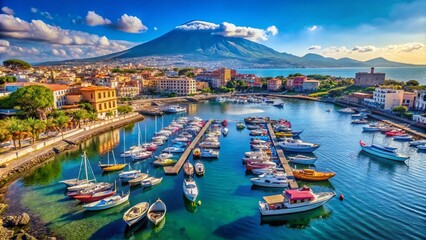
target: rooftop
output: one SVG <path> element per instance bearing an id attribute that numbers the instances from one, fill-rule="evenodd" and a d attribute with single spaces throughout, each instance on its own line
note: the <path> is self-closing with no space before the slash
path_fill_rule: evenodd
<path id="1" fill-rule="evenodd" d="M 98 86 L 90 86 L 86 87 L 80 88 L 80 91 L 103 91 L 112 90 L 112 89 L 108 87 Z"/>

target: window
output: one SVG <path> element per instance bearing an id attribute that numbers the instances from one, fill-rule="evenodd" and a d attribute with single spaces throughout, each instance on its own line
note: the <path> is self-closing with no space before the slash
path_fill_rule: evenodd
<path id="1" fill-rule="evenodd" d="M 93 99 L 93 94 L 91 92 L 91 99 Z"/>
<path id="2" fill-rule="evenodd" d="M 101 93 L 98 93 L 98 98 L 101 99 Z"/>
<path id="3" fill-rule="evenodd" d="M 107 109 L 107 105 L 108 104 L 104 103 L 104 108 Z"/>
<path id="4" fill-rule="evenodd" d="M 108 97 L 111 97 L 111 92 L 108 92 Z"/>
<path id="5" fill-rule="evenodd" d="M 106 92 L 103 92 L 103 97 L 106 98 Z"/>
<path id="6" fill-rule="evenodd" d="M 99 104 L 98 106 L 99 110 L 102 110 L 102 104 Z"/>
<path id="7" fill-rule="evenodd" d="M 111 102 L 109 102 L 109 108 L 112 108 Z"/>

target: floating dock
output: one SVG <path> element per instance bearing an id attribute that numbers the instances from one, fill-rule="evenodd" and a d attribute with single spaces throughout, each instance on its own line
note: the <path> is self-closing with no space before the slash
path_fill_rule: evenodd
<path id="1" fill-rule="evenodd" d="M 163 168 L 166 175 L 177 175 L 185 162 L 191 153 L 194 148 L 211 124 L 213 120 L 208 120 L 203 127 L 191 143 L 183 153 L 176 164 L 173 166 L 168 166 Z"/>
<path id="2" fill-rule="evenodd" d="M 290 167 L 281 147 L 279 147 L 277 138 L 276 137 L 275 133 L 270 123 L 268 123 L 267 126 L 270 137 L 275 148 L 279 159 L 286 174 L 288 179 L 290 189 L 297 189 L 298 185 L 293 175 L 292 168 Z"/>

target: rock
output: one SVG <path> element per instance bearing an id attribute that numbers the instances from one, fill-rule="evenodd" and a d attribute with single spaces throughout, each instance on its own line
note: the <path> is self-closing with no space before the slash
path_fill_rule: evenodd
<path id="1" fill-rule="evenodd" d="M 30 221 L 30 216 L 26 213 L 22 213 L 21 215 L 15 216 L 8 216 L 4 218 L 3 219 L 3 226 L 8 227 L 23 226 L 27 225 Z"/>
<path id="2" fill-rule="evenodd" d="M 24 232 L 21 232 L 17 234 L 14 238 L 16 240 L 37 240 L 37 239 L 29 234 Z"/>
<path id="3" fill-rule="evenodd" d="M 8 227 L 13 227 L 17 226 L 18 223 L 17 218 L 16 216 L 5 216 L 7 217 L 3 218 L 3 226 Z"/>
<path id="4" fill-rule="evenodd" d="M 0 203 L 0 213 L 1 213 L 5 210 L 7 210 L 5 209 L 9 206 L 8 205 L 4 203 Z"/>
<path id="5" fill-rule="evenodd" d="M 11 239 L 13 237 L 14 233 L 14 231 L 12 230 L 10 230 L 2 226 L 0 226 L 0 239 Z"/>
<path id="6" fill-rule="evenodd" d="M 30 221 L 30 216 L 26 213 L 25 212 L 23 213 L 22 214 L 18 216 L 18 225 L 19 225 L 23 226 L 28 224 Z"/>

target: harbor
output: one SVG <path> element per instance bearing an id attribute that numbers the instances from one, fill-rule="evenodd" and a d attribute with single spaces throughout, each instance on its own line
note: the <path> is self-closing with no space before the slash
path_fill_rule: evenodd
<path id="1" fill-rule="evenodd" d="M 342 233 L 347 237 L 357 238 L 361 235 L 373 239 L 382 239 L 390 234 L 404 238 L 422 238 L 422 216 L 413 210 L 426 210 L 425 206 L 415 200 L 422 196 L 415 185 L 405 185 L 407 181 L 422 182 L 426 181 L 423 173 L 426 169 L 424 161 L 425 153 L 411 146 L 406 142 L 399 142 L 379 132 L 373 133 L 363 132 L 363 125 L 351 125 L 351 115 L 340 113 L 330 104 L 318 102 L 286 99 L 284 108 L 277 108 L 269 104 L 257 103 L 245 104 L 209 102 L 196 104 L 181 104 L 188 109 L 188 113 L 167 114 L 162 117 L 146 117 L 144 121 L 139 122 L 141 134 L 150 137 L 160 130 L 154 126 L 168 126 L 182 117 L 192 119 L 196 116 L 206 122 L 187 147 L 188 156 L 176 155 L 178 161 L 191 163 L 202 162 L 206 168 L 203 176 L 193 176 L 199 191 L 196 203 L 185 199 L 182 188 L 184 173 L 178 170 L 176 174 L 168 175 L 167 170 L 153 165 L 154 157 L 139 162 L 117 157 L 121 152 L 138 143 L 138 124 L 130 125 L 85 141 L 77 149 L 56 155 L 53 160 L 38 168 L 28 172 L 25 176 L 11 185 L 6 196 L 12 209 L 21 206 L 45 223 L 49 223 L 49 228 L 58 236 L 65 236 L 75 239 L 103 239 L 107 238 L 122 239 L 172 239 L 192 239 L 196 238 L 215 239 L 233 238 L 276 239 L 285 235 L 292 239 L 302 235 L 311 238 L 317 238 L 319 233 L 328 238 L 340 238 Z M 308 212 L 281 216 L 261 216 L 258 204 L 264 197 L 280 195 L 284 189 L 252 186 L 251 179 L 257 177 L 241 163 L 241 156 L 250 150 L 252 136 L 247 128 L 238 130 L 236 124 L 251 116 L 263 116 L 276 120 L 284 118 L 291 122 L 292 129 L 303 130 L 300 139 L 305 142 L 317 143 L 321 145 L 315 152 L 303 154 L 317 159 L 314 165 L 295 164 L 289 160 L 297 154 L 281 150 L 280 143 L 283 139 L 277 136 L 273 124 L 266 124 L 267 137 L 271 139 L 271 147 L 276 154 L 271 157 L 274 162 L 281 163 L 288 180 L 294 179 L 293 169 L 310 169 L 318 171 L 334 171 L 336 176 L 327 181 L 316 182 L 301 180 L 289 181 L 289 188 L 295 189 L 307 186 L 315 192 L 334 192 L 338 195 L 343 194 L 345 198 L 342 202 L 336 196 L 322 207 Z M 117 182 L 118 192 L 130 192 L 128 203 L 104 211 L 90 212 L 82 210 L 82 205 L 64 195 L 64 187 L 59 181 L 75 177 L 79 170 L 82 150 L 85 150 L 98 182 Z M 211 119 L 228 119 L 229 134 L 220 138 L 220 156 L 216 159 L 203 159 L 193 160 L 190 154 L 197 141 Z M 108 162 L 106 152 L 115 151 L 118 163 L 126 162 L 133 168 L 156 178 L 163 178 L 162 183 L 152 188 L 132 187 L 118 180 L 119 172 L 104 173 L 96 164 Z M 124 213 L 133 206 L 142 201 L 152 204 L 159 198 L 167 205 L 167 215 L 163 223 L 155 226 L 146 220 L 129 228 L 122 218 Z M 398 148 L 400 152 L 412 156 L 405 163 L 383 160 L 361 151 L 359 140 Z M 182 132 L 178 132 L 154 153 L 156 157 L 161 150 L 172 145 L 172 141 Z M 399 197 L 414 192 L 414 197 L 404 198 L 406 208 L 398 208 Z M 374 216 L 380 216 L 380 226 Z M 399 222 L 389 220 L 398 216 Z M 365 210 L 373 214 L 365 217 Z M 402 223 L 411 221 L 410 227 Z M 364 187 L 367 178 L 370 186 Z M 375 227 L 366 228 L 365 224 Z"/>

